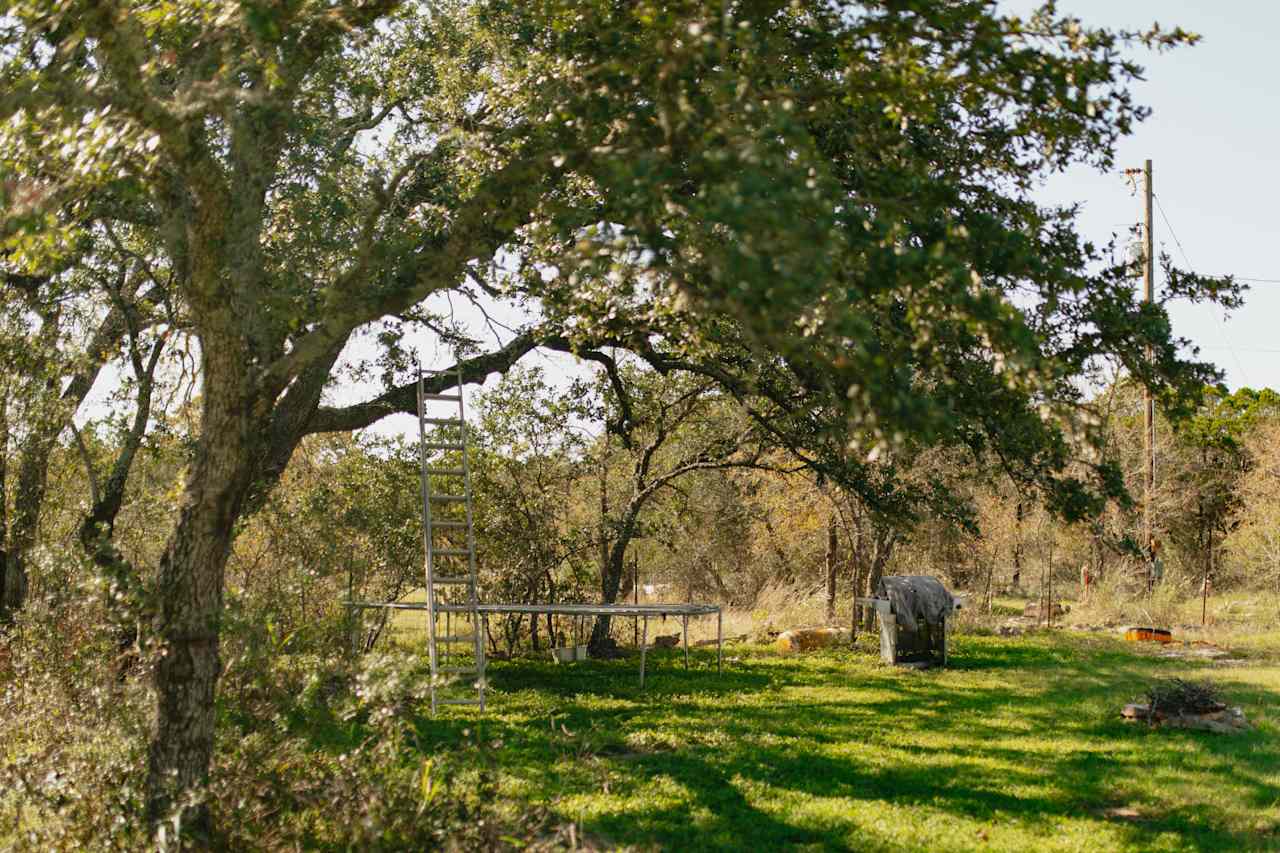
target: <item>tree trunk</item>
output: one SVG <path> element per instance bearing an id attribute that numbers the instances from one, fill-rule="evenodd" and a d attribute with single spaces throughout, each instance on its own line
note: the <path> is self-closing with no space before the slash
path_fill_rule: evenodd
<path id="1" fill-rule="evenodd" d="M 882 569 L 874 560 L 872 564 L 869 568 L 867 580 L 867 593 L 869 597 L 873 595 L 882 575 Z M 868 608 L 864 614 L 864 629 L 868 631 L 874 630 L 875 624 L 875 610 Z"/>
<path id="2" fill-rule="evenodd" d="M 625 556 L 627 548 L 636 531 L 638 517 L 643 501 L 632 501 L 608 553 L 608 558 L 602 573 L 602 603 L 613 604 L 617 602 L 625 572 Z M 607 641 L 609 637 L 611 621 L 608 615 L 597 617 L 589 641 L 589 648 L 592 654 L 606 652 Z"/>
<path id="3" fill-rule="evenodd" d="M 835 624 L 837 586 L 837 550 L 838 546 L 837 519 L 834 511 L 829 517 L 827 533 L 826 566 L 826 621 L 828 625 Z"/>
<path id="4" fill-rule="evenodd" d="M 983 600 L 984 613 L 990 614 L 992 609 L 992 583 L 994 571 L 994 562 L 986 559 L 987 567 Z"/>
<path id="5" fill-rule="evenodd" d="M 850 598 L 851 604 L 851 639 L 856 639 L 859 623 L 862 617 L 862 613 L 855 599 L 863 595 L 862 584 L 864 576 L 863 567 L 861 561 L 855 561 L 852 570 L 852 577 Z"/>
<path id="6" fill-rule="evenodd" d="M 540 631 L 537 613 L 530 614 L 529 635 L 530 649 L 536 653 L 541 650 Z M 538 601 L 541 587 L 538 578 L 527 578 L 523 603 L 532 604 Z M 517 626 L 511 633 L 514 638 L 513 642 L 518 644 L 523 622 L 522 614 L 513 614 L 517 620 Z"/>
<path id="7" fill-rule="evenodd" d="M 249 490 L 257 437 L 261 434 L 259 408 L 247 378 L 248 354 L 235 338 L 206 336 L 202 341 L 204 388 L 200 437 L 186 484 L 177 524 L 158 565 L 158 611 L 154 629 L 162 649 L 154 674 L 157 711 L 149 750 L 148 811 L 153 823 L 175 821 L 174 832 L 206 837 L 211 830 L 207 805 L 199 801 L 208 776 L 214 742 L 216 682 L 220 674 L 219 635 L 225 569 L 237 521 Z"/>
<path id="8" fill-rule="evenodd" d="M 0 617 L 6 618 L 24 607 L 28 591 L 27 558 L 36 541 L 41 509 L 46 491 L 49 457 L 60 429 L 46 423 L 37 426 L 24 443 L 19 462 L 18 477 L 13 498 L 13 514 L 8 534 L 3 588 L 0 592 Z"/>
<path id="9" fill-rule="evenodd" d="M 875 535 L 874 553 L 871 562 L 867 587 L 868 595 L 873 595 L 883 575 L 884 569 L 892 553 L 896 540 L 896 536 L 893 532 L 877 531 Z M 867 610 L 865 626 L 867 631 L 874 630 L 874 611 Z"/>
<path id="10" fill-rule="evenodd" d="M 40 366 L 30 378 L 25 393 L 37 405 L 26 414 L 33 419 L 20 450 L 13 504 L 13 516 L 8 527 L 0 527 L 0 534 L 5 534 L 0 574 L 0 621 L 23 607 L 28 593 L 27 558 L 36 541 L 43 502 L 46 493 L 49 461 L 57 440 L 92 387 L 109 354 L 114 352 L 124 332 L 125 312 L 113 306 L 94 333 L 87 347 L 88 362 L 63 386 L 63 377 L 54 354 L 59 348 L 59 334 L 63 327 L 60 308 L 48 310 L 32 306 L 41 314 L 42 326 L 36 346 Z M 9 389 L 5 389 L 4 438 L 0 451 L 7 455 L 8 434 L 7 411 Z M 0 501 L 7 494 L 0 487 Z"/>
<path id="11" fill-rule="evenodd" d="M 0 622 L 3 622 L 7 611 L 3 604 L 7 574 L 9 534 L 7 507 L 8 489 L 7 485 L 9 442 L 9 431 L 8 412 L 9 398 L 8 387 L 0 388 Z"/>
<path id="12" fill-rule="evenodd" d="M 136 659 L 136 645 L 138 637 L 138 612 L 141 601 L 141 583 L 135 568 L 114 545 L 114 523 L 123 506 L 127 484 L 133 462 L 142 443 L 150 415 L 155 371 L 164 347 L 162 341 L 153 346 L 149 363 L 143 368 L 141 358 L 134 349 L 138 393 L 134 420 L 129 430 L 123 434 L 121 450 L 103 487 L 80 526 L 79 539 L 85 552 L 111 582 L 106 594 L 109 612 L 118 625 L 118 648 L 120 652 L 117 679 L 123 680 Z"/>
<path id="13" fill-rule="evenodd" d="M 1013 591 L 1017 593 L 1021 588 L 1022 550 L 1021 532 L 1024 513 L 1024 504 L 1019 500 L 1015 507 L 1015 539 L 1013 547 L 1013 562 L 1014 568 L 1012 578 Z"/>

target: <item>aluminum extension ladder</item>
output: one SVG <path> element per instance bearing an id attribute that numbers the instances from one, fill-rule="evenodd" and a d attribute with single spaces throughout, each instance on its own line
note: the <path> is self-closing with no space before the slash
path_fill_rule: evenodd
<path id="1" fill-rule="evenodd" d="M 484 711 L 486 682 L 485 665 L 485 628 L 482 614 L 478 610 L 476 555 L 473 527 L 472 490 L 461 369 L 453 377 L 448 370 L 419 375 L 418 402 L 423 528 L 431 685 L 430 690 L 432 715 L 440 705 L 477 705 Z M 427 393 L 427 377 L 456 380 L 456 393 Z M 433 404 L 456 403 L 456 417 L 428 416 L 428 405 Z M 432 427 L 432 441 L 428 441 L 427 427 Z M 470 634 L 461 632 L 469 622 Z"/>

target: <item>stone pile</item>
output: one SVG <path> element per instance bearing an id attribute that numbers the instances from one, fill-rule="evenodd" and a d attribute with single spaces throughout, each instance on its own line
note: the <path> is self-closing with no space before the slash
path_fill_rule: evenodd
<path id="1" fill-rule="evenodd" d="M 1124 719 L 1130 722 L 1145 722 L 1153 726 L 1209 731 L 1224 734 L 1233 734 L 1248 731 L 1251 727 L 1240 707 L 1228 707 L 1221 703 L 1213 710 L 1198 713 L 1192 712 L 1164 713 L 1158 709 L 1153 713 L 1148 705 L 1133 703 L 1125 706 L 1121 712 Z"/>

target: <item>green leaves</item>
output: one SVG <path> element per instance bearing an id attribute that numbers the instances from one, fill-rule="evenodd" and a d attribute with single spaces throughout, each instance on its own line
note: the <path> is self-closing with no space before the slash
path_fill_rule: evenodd
<path id="1" fill-rule="evenodd" d="M 180 280 L 200 325 L 234 304 L 246 335 L 272 394 L 364 328 L 382 327 L 375 357 L 387 386 L 404 380 L 414 333 L 442 334 L 437 312 L 416 305 L 434 293 L 476 294 L 465 272 L 497 267 L 491 291 L 537 314 L 575 347 L 617 342 L 684 369 L 696 366 L 744 400 L 756 400 L 799 443 L 861 455 L 909 440 L 994 453 L 1049 492 L 1064 468 L 1078 379 L 1112 358 L 1159 391 L 1173 414 L 1188 412 L 1213 369 L 1182 359 L 1160 307 L 1136 307 L 1124 279 L 1074 233 L 1074 210 L 1041 210 L 1030 193 L 1043 175 L 1078 161 L 1110 166 L 1116 141 L 1146 115 L 1126 87 L 1142 73 L 1118 49 L 1137 42 L 1162 49 L 1195 41 L 1181 30 L 1133 32 L 1098 30 L 1048 7 L 1025 19 L 1000 15 L 988 2 L 791 4 L 508 2 L 311 6 L 183 2 L 122 5 L 69 29 L 70 12 L 15 5 L 4 74 L 7 154 L 0 155 L 0 176 L 16 175 L 49 201 L 6 211 L 9 255 L 30 270 L 47 267 L 67 251 L 79 223 L 124 206 L 187 279 Z M 1171 294 L 1233 306 L 1240 296 L 1234 283 L 1171 273 Z M 50 149 L 34 129 L 63 142 Z"/>

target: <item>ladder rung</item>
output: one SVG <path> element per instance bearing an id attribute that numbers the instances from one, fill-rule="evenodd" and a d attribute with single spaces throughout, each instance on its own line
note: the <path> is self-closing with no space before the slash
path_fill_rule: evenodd
<path id="1" fill-rule="evenodd" d="M 437 705 L 477 705 L 481 704 L 481 700 L 477 699 L 445 698 L 439 698 L 435 700 Z"/>
<path id="2" fill-rule="evenodd" d="M 449 502 L 465 502 L 469 500 L 469 497 L 465 495 L 450 495 L 432 494 L 428 496 L 432 500 L 437 500 Z"/>
<path id="3" fill-rule="evenodd" d="M 464 476 L 467 472 L 461 468 L 428 468 L 427 473 L 431 475 L 446 476 Z"/>
<path id="4" fill-rule="evenodd" d="M 431 552 L 433 555 L 446 556 L 470 556 L 471 551 L 468 549 L 433 548 Z"/>
<path id="5" fill-rule="evenodd" d="M 463 426 L 463 421 L 458 418 L 443 418 L 423 417 L 422 422 L 428 424 L 434 425 L 457 426 Z"/>
<path id="6" fill-rule="evenodd" d="M 422 396 L 424 400 L 435 401 L 460 402 L 462 399 L 460 395 L 456 394 L 440 394 L 426 393 Z"/>
<path id="7" fill-rule="evenodd" d="M 472 579 L 468 576 L 441 576 L 432 578 L 432 584 L 446 584 L 451 585 L 470 584 Z"/>
<path id="8" fill-rule="evenodd" d="M 444 666 L 438 667 L 438 672 L 445 674 L 472 674 L 479 675 L 479 667 L 474 666 Z"/>
<path id="9" fill-rule="evenodd" d="M 465 445 L 460 443 L 440 442 L 427 442 L 422 445 L 429 450 L 465 450 Z"/>
<path id="10" fill-rule="evenodd" d="M 467 527 L 467 523 L 464 521 L 438 521 L 432 520 L 430 524 L 431 528 L 452 529 L 462 529 Z"/>

